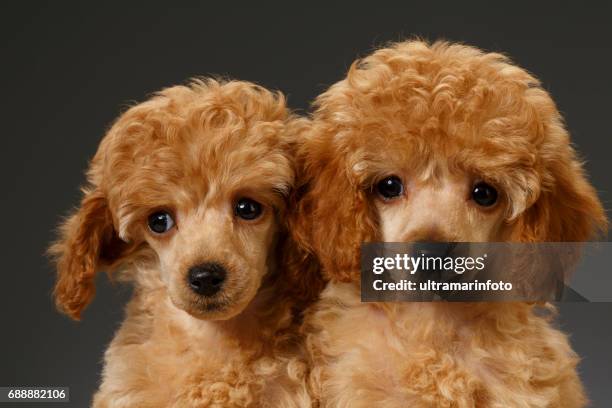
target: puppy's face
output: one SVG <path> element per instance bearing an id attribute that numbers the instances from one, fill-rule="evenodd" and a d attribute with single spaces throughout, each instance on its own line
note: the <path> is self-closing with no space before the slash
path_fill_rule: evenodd
<path id="1" fill-rule="evenodd" d="M 137 280 L 148 282 L 161 279 L 174 305 L 198 318 L 225 319 L 240 313 L 254 297 L 273 262 L 277 238 L 284 228 L 282 222 L 286 198 L 293 183 L 294 174 L 286 128 L 289 117 L 282 98 L 254 85 L 242 82 L 220 83 L 209 81 L 186 87 L 170 88 L 148 101 L 132 108 L 120 117 L 103 140 L 90 168 L 89 184 L 79 210 L 63 225 L 60 240 L 50 249 L 57 256 L 58 276 L 56 297 L 59 307 L 76 318 L 93 295 L 93 277 L 97 269 L 113 270 L 121 266 Z"/>
<path id="2" fill-rule="evenodd" d="M 176 306 L 198 317 L 219 319 L 230 317 L 242 311 L 255 295 L 268 268 L 279 226 L 280 195 L 286 188 L 291 179 L 281 180 L 266 173 L 260 162 L 251 162 L 244 156 L 245 162 L 230 170 L 228 179 L 210 174 L 201 176 L 207 179 L 207 187 L 194 197 L 193 205 L 184 205 L 174 200 L 142 212 L 149 215 L 136 221 L 142 223 L 144 239 L 157 255 L 162 279 L 167 286 L 170 298 Z M 289 177 L 288 163 L 281 160 L 274 166 Z M 185 187 L 174 186 L 176 196 L 189 195 Z M 222 166 L 232 167 L 232 163 L 223 163 Z M 262 158 L 266 165 L 273 164 Z"/>
<path id="3" fill-rule="evenodd" d="M 476 242 L 495 241 L 584 241 L 606 227 L 606 217 L 594 190 L 586 179 L 554 103 L 535 78 L 499 54 L 486 54 L 475 48 L 444 43 L 429 44 L 409 40 L 380 50 L 352 65 L 347 78 L 334 85 L 317 99 L 311 130 L 300 151 L 300 161 L 306 175 L 304 192 L 298 204 L 297 216 L 308 221 L 295 222 L 296 238 L 319 257 L 328 278 L 346 281 L 359 280 L 359 251 L 361 242 L 452 241 Z"/>

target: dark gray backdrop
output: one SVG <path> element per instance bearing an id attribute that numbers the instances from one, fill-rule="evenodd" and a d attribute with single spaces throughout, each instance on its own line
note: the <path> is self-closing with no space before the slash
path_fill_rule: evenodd
<path id="1" fill-rule="evenodd" d="M 50 297 L 54 274 L 43 255 L 59 217 L 77 203 L 84 170 L 107 126 L 128 105 L 165 86 L 180 83 L 193 76 L 214 73 L 253 81 L 287 92 L 292 108 L 306 109 L 314 96 L 342 77 L 353 59 L 379 44 L 416 34 L 431 39 L 444 38 L 466 42 L 491 50 L 504 51 L 543 80 L 563 111 L 578 148 L 588 160 L 586 166 L 607 208 L 611 207 L 610 98 L 612 94 L 611 9 L 606 6 L 506 2 L 501 6 L 434 2 L 393 5 L 378 1 L 360 6 L 351 4 L 318 7 L 285 3 L 263 6 L 258 2 L 178 5 L 167 9 L 151 2 L 119 3 L 102 8 L 84 3 L 57 3 L 3 7 L 1 29 L 2 111 L 0 175 L 2 276 L 0 283 L 0 385 L 70 385 L 73 407 L 86 407 L 99 379 L 102 354 L 122 316 L 122 309 L 130 289 L 111 285 L 101 276 L 98 295 L 80 323 L 73 322 L 55 312 Z M 583 359 L 580 369 L 595 407 L 605 407 L 612 398 L 611 304 L 561 304 L 560 324 Z"/>

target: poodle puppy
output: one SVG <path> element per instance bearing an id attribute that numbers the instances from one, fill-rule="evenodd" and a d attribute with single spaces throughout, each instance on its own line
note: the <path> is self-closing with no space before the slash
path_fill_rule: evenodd
<path id="1" fill-rule="evenodd" d="M 149 100 L 129 109 L 116 121 L 102 141 L 88 172 L 88 181 L 80 207 L 61 227 L 59 240 L 50 248 L 57 265 L 56 302 L 61 311 L 78 320 L 84 307 L 93 299 L 95 274 L 102 269 L 134 284 L 134 296 L 127 307 L 126 318 L 106 352 L 102 383 L 92 402 L 94 407 L 311 407 L 304 380 L 306 365 L 300 356 L 296 312 L 309 294 L 297 292 L 284 272 L 280 253 L 287 234 L 285 225 L 286 199 L 294 183 L 293 144 L 290 129 L 300 122 L 288 113 L 283 96 L 246 82 L 222 82 L 210 79 L 165 89 Z"/>
<path id="2" fill-rule="evenodd" d="M 587 401 L 576 370 L 578 359 L 565 336 L 551 324 L 552 306 L 521 303 L 360 303 L 359 244 L 370 241 L 403 242 L 491 242 L 586 241 L 607 228 L 607 219 L 593 187 L 589 184 L 553 100 L 534 77 L 499 54 L 486 53 L 469 46 L 439 42 L 406 41 L 379 50 L 352 65 L 346 77 L 317 98 L 311 124 L 299 150 L 298 161 L 304 171 L 295 212 L 290 221 L 292 233 L 303 248 L 302 260 L 317 257 L 328 285 L 305 318 L 304 327 L 312 368 L 310 375 L 311 394 L 324 407 L 581 407 Z"/>

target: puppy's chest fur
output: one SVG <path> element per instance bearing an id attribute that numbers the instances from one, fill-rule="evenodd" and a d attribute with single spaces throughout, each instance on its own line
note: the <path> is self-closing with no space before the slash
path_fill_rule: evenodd
<path id="1" fill-rule="evenodd" d="M 172 305 L 163 288 L 136 294 L 128 306 L 127 317 L 106 353 L 102 385 L 94 400 L 95 407 L 237 407 L 287 407 L 310 406 L 304 384 L 305 364 L 298 352 L 285 342 L 275 337 L 279 328 L 288 317 L 280 316 L 259 317 L 256 313 L 228 324 L 195 319 Z"/>
<path id="2" fill-rule="evenodd" d="M 372 304 L 360 303 L 359 291 L 355 285 L 330 283 L 316 308 L 307 316 L 305 324 L 308 349 L 312 363 L 310 382 L 313 393 L 323 407 L 517 407 L 582 406 L 586 400 L 575 372 L 577 360 L 564 335 L 550 326 L 547 320 L 534 314 L 531 307 L 526 305 L 493 305 L 494 312 L 487 309 L 488 305 L 413 303 Z"/>

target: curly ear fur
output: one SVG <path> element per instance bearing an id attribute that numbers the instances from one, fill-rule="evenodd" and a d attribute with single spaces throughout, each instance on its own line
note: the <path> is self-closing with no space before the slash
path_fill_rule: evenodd
<path id="1" fill-rule="evenodd" d="M 581 163 L 577 159 L 575 151 L 571 146 L 568 134 L 558 117 L 549 125 L 542 152 L 548 151 L 550 155 L 544 158 L 544 166 L 550 178 L 549 186 L 544 186 L 540 195 L 533 205 L 522 214 L 517 221 L 517 228 L 513 240 L 525 242 L 581 242 L 591 240 L 607 232 L 608 222 L 605 212 L 594 188 L 588 181 Z"/>
<path id="2" fill-rule="evenodd" d="M 279 255 L 282 260 L 283 270 L 287 290 L 302 309 L 316 299 L 325 286 L 325 282 L 322 276 L 317 258 L 307 251 L 305 242 L 298 243 L 302 236 L 302 231 L 294 229 L 296 224 L 300 222 L 301 216 L 296 210 L 303 190 L 296 187 L 305 174 L 294 164 L 295 176 L 295 184 L 292 188 L 287 199 L 287 210 L 282 218 L 285 229 L 288 233 L 279 249 Z M 287 120 L 285 130 L 287 135 L 289 154 L 295 161 L 305 134 L 310 128 L 310 120 L 304 117 L 292 116 Z"/>
<path id="3" fill-rule="evenodd" d="M 345 282 L 358 280 L 360 267 L 359 255 L 361 243 L 376 240 L 378 228 L 374 207 L 368 203 L 367 192 L 359 179 L 355 180 L 341 154 L 335 153 L 328 137 L 322 137 L 318 133 L 324 131 L 315 127 L 312 134 L 306 136 L 311 143 L 304 143 L 298 153 L 298 166 L 302 175 L 298 183 L 299 196 L 296 201 L 293 213 L 289 219 L 291 231 L 296 242 L 311 256 L 316 256 L 320 262 L 325 278 Z M 314 133 L 321 144 L 317 144 L 311 137 Z"/>
<path id="4" fill-rule="evenodd" d="M 113 226 L 112 216 L 108 207 L 105 196 L 99 191 L 95 190 L 85 192 L 79 209 L 61 225 L 59 240 L 50 247 L 49 252 L 54 258 L 57 271 L 57 279 L 54 291 L 56 304 L 59 309 L 74 319 L 79 320 L 82 311 L 91 301 L 95 293 L 94 281 L 96 272 L 101 265 L 112 265 L 123 253 L 127 244 L 119 239 Z"/>

